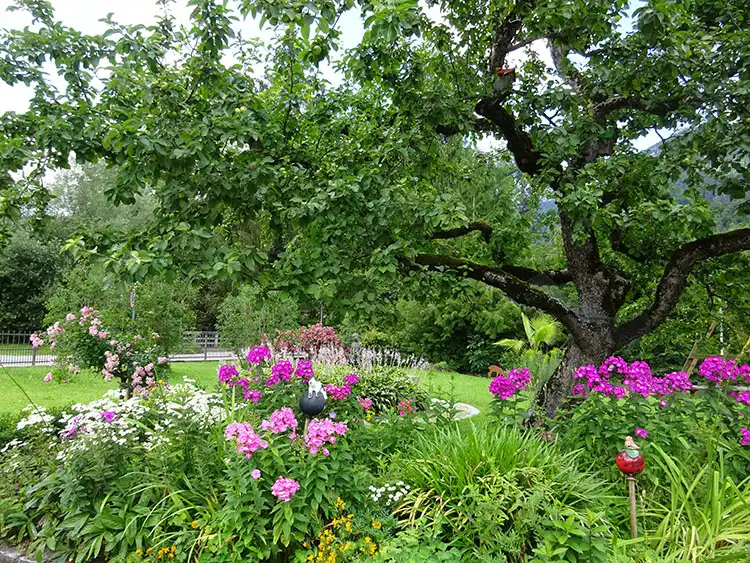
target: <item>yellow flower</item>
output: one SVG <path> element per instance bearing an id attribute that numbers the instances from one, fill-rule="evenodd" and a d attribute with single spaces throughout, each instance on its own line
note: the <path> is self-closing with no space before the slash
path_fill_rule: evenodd
<path id="1" fill-rule="evenodd" d="M 381 530 L 382 525 L 378 520 L 374 520 L 371 524 L 372 527 L 379 530 L 380 528 Z"/>
<path id="2" fill-rule="evenodd" d="M 136 553 L 139 557 L 143 555 L 143 551 L 141 549 L 137 549 L 136 552 Z"/>
<path id="3" fill-rule="evenodd" d="M 147 548 L 146 553 L 146 554 L 150 554 L 152 552 L 153 548 Z"/>
<path id="4" fill-rule="evenodd" d="M 338 509 L 343 510 L 347 509 L 346 508 L 346 503 L 339 497 L 338 496 L 335 507 Z"/>
<path id="5" fill-rule="evenodd" d="M 351 532 L 352 531 L 352 527 L 351 522 L 347 522 L 346 525 L 346 530 L 347 532 Z"/>
<path id="6" fill-rule="evenodd" d="M 310 561 L 314 561 L 314 556 L 312 555 L 308 555 L 307 560 Z"/>
<path id="7" fill-rule="evenodd" d="M 364 540 L 366 544 L 369 544 L 371 542 L 371 538 L 368 536 L 366 536 Z"/>
<path id="8" fill-rule="evenodd" d="M 170 559 L 173 558 L 174 558 L 175 554 L 172 552 L 170 552 L 168 556 Z"/>
<path id="9" fill-rule="evenodd" d="M 198 522 L 197 520 L 193 520 L 191 524 L 191 525 L 193 529 L 197 529 L 199 527 Z"/>
<path id="10" fill-rule="evenodd" d="M 161 379 L 159 379 L 158 382 L 160 385 L 164 385 L 165 384 L 165 380 Z"/>

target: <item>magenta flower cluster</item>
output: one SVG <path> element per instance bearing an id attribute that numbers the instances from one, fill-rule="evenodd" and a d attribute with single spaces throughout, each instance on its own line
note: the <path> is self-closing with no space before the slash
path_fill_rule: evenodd
<path id="1" fill-rule="evenodd" d="M 744 379 L 746 383 L 750 383 L 750 365 L 738 365 L 736 361 L 725 359 L 719 356 L 713 356 L 705 359 L 701 364 L 699 368 L 699 374 L 710 381 L 720 383 L 734 381 L 740 378 Z"/>
<path id="2" fill-rule="evenodd" d="M 273 386 L 283 381 L 287 382 L 291 380 L 291 376 L 294 372 L 294 368 L 292 364 L 289 360 L 282 359 L 272 366 L 271 370 L 272 374 L 265 382 L 267 386 Z"/>
<path id="3" fill-rule="evenodd" d="M 273 495 L 280 500 L 284 502 L 289 502 L 291 498 L 300 488 L 299 483 L 293 479 L 279 476 L 273 485 L 271 490 Z"/>
<path id="4" fill-rule="evenodd" d="M 253 453 L 260 449 L 264 449 L 268 448 L 268 442 L 262 439 L 260 435 L 255 432 L 251 425 L 247 422 L 235 422 L 229 424 L 225 430 L 225 439 L 228 440 L 236 439 L 237 451 L 249 459 L 251 458 Z"/>
<path id="5" fill-rule="evenodd" d="M 326 444 L 334 444 L 337 440 L 336 436 L 343 436 L 348 429 L 346 423 L 341 422 L 335 423 L 329 419 L 312 419 L 308 426 L 307 433 L 304 438 L 305 444 L 308 450 L 312 454 L 317 454 L 319 450 L 326 456 L 331 453 L 323 446 Z"/>
<path id="6" fill-rule="evenodd" d="M 496 376 L 491 382 L 489 388 L 490 393 L 501 400 L 507 400 L 513 397 L 515 393 L 525 389 L 530 382 L 531 378 L 529 369 L 525 368 L 514 368 L 505 375 Z"/>
<path id="7" fill-rule="evenodd" d="M 358 397 L 357 400 L 362 408 L 365 410 L 369 410 L 372 409 L 373 403 L 372 399 L 368 398 Z"/>
<path id="8" fill-rule="evenodd" d="M 416 410 L 413 399 L 409 397 L 407 400 L 398 402 L 398 406 L 399 412 L 399 416 L 406 416 L 406 414 L 415 412 Z"/>
<path id="9" fill-rule="evenodd" d="M 325 388 L 327 396 L 334 400 L 345 400 L 352 394 L 352 390 L 350 385 L 346 384 L 342 386 L 338 386 L 330 384 L 327 384 Z"/>
<path id="10" fill-rule="evenodd" d="M 307 360 L 298 360 L 296 368 L 295 375 L 301 378 L 306 384 L 314 375 L 313 366 L 311 361 Z"/>
<path id="11" fill-rule="evenodd" d="M 262 430 L 271 432 L 274 434 L 279 434 L 290 430 L 294 431 L 298 425 L 292 409 L 288 407 L 283 407 L 275 411 L 270 415 L 269 420 L 263 420 L 261 424 Z"/>
<path id="12" fill-rule="evenodd" d="M 271 359 L 271 352 L 267 347 L 263 346 L 256 346 L 250 350 L 247 356 L 247 360 L 249 364 L 259 365 L 266 359 Z"/>
<path id="13" fill-rule="evenodd" d="M 643 361 L 636 361 L 629 364 L 622 358 L 618 356 L 612 356 L 606 360 L 597 368 L 591 365 L 579 367 L 574 374 L 574 379 L 584 381 L 573 386 L 573 394 L 586 397 L 591 393 L 597 393 L 607 396 L 613 396 L 619 399 L 624 397 L 630 393 L 647 397 L 651 395 L 660 396 L 666 396 L 678 391 L 686 391 L 692 389 L 692 384 L 686 372 L 675 372 L 667 374 L 660 378 L 653 375 L 649 365 Z M 622 385 L 612 384 L 611 377 L 614 372 L 622 375 Z"/>
<path id="14" fill-rule="evenodd" d="M 750 445 L 750 429 L 743 427 L 744 428 L 740 428 L 740 432 L 741 436 L 740 441 L 741 445 L 745 446 Z"/>
<path id="15" fill-rule="evenodd" d="M 235 377 L 239 375 L 237 368 L 233 365 L 229 364 L 230 365 L 225 364 L 218 367 L 218 380 L 223 383 L 228 383 Z"/>

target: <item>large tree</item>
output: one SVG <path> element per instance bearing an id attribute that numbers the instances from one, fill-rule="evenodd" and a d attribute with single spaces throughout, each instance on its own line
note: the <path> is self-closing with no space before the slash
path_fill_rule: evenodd
<path id="1" fill-rule="evenodd" d="M 573 367 L 598 361 L 658 327 L 673 310 L 697 263 L 750 248 L 750 228 L 715 233 L 711 214 L 700 190 L 709 174 L 718 192 L 744 198 L 750 158 L 749 8 L 744 0 L 649 0 L 634 10 L 621 0 L 428 1 L 280 0 L 244 0 L 236 9 L 278 29 L 276 38 L 266 49 L 233 33 L 233 9 L 213 0 L 192 0 L 192 25 L 182 30 L 167 15 L 152 27 L 110 25 L 102 36 L 85 36 L 55 21 L 51 8 L 42 0 L 26 0 L 37 26 L 0 36 L 0 80 L 34 86 L 30 111 L 0 118 L 0 212 L 47 205 L 49 194 L 41 181 L 47 166 L 66 167 L 73 152 L 79 162 L 103 159 L 117 170 L 117 183 L 108 196 L 127 204 L 146 188 L 154 193 L 158 217 L 151 229 L 122 240 L 95 240 L 95 247 L 124 273 L 139 275 L 178 264 L 211 275 L 224 272 L 270 279 L 278 286 L 301 282 L 318 298 L 337 296 L 355 305 L 374 299 L 368 280 L 428 269 L 468 277 L 498 289 L 517 302 L 550 313 L 572 335 L 564 362 L 542 391 L 540 402 L 551 415 L 570 390 Z M 522 208 L 535 198 L 554 202 L 561 243 L 560 255 L 534 264 L 523 248 L 535 240 Z M 497 139 L 512 158 L 525 197 L 508 188 L 499 153 L 479 154 L 473 142 L 482 136 Z M 346 12 L 361 15 L 366 31 L 358 47 L 336 56 Z M 467 185 L 479 186 L 498 208 L 489 218 L 477 217 L 465 196 Z M 655 151 L 638 151 L 632 143 L 653 130 L 669 137 Z M 335 59 L 338 86 L 328 83 L 317 67 L 327 58 Z M 47 60 L 56 67 L 65 84 L 59 88 L 44 72 Z M 92 248 L 83 234 L 69 244 L 72 249 Z M 509 59 L 516 51 L 525 53 L 511 73 Z"/>

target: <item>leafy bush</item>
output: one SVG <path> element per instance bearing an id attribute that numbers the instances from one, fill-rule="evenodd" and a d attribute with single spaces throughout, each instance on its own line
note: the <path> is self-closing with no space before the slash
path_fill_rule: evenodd
<path id="1" fill-rule="evenodd" d="M 59 245 L 52 241 L 42 242 L 21 231 L 12 237 L 8 246 L 0 251 L 0 329 L 16 331 L 37 330 L 42 326 L 45 313 L 45 301 L 52 290 L 64 265 L 64 260 L 59 251 Z"/>
<path id="2" fill-rule="evenodd" d="M 239 354 L 243 350 L 258 342 L 267 342 L 274 334 L 276 329 L 283 330 L 295 330 L 299 325 L 299 312 L 297 304 L 293 299 L 283 296 L 277 292 L 265 294 L 253 286 L 243 285 L 237 293 L 227 296 L 219 307 L 218 320 L 218 326 L 223 343 Z"/>
<path id="3" fill-rule="evenodd" d="M 106 381 L 118 378 L 121 388 L 127 392 L 147 393 L 149 389 L 154 388 L 161 377 L 166 377 L 167 358 L 160 356 L 157 344 L 160 335 L 153 333 L 145 338 L 139 335 L 119 334 L 109 330 L 102 320 L 102 316 L 98 310 L 83 306 L 79 314 L 68 313 L 62 321 L 57 321 L 41 336 L 32 333 L 31 342 L 35 348 L 48 342 L 50 349 L 55 351 L 56 368 L 45 377 L 44 381 L 67 382 L 74 374 L 78 374 L 83 369 L 91 369 L 102 374 Z"/>
<path id="4" fill-rule="evenodd" d="M 360 386 L 362 396 L 372 399 L 374 411 L 381 412 L 392 409 L 398 406 L 399 402 L 412 398 L 419 408 L 425 408 L 429 399 L 426 390 L 419 385 L 417 378 L 410 376 L 404 369 L 387 367 L 380 367 L 367 372 L 362 372 Z"/>
<path id="5" fill-rule="evenodd" d="M 469 428 L 447 427 L 415 437 L 412 447 L 395 457 L 391 467 L 412 488 L 396 511 L 403 523 L 444 541 L 459 550 L 464 561 L 522 561 L 525 554 L 535 553 L 539 561 L 552 560 L 575 561 L 607 561 L 608 537 L 611 533 L 604 511 L 611 498 L 604 482 L 578 469 L 578 456 L 572 453 L 563 454 L 553 445 L 509 427 L 494 428 L 484 425 Z M 552 558 L 546 556 L 552 541 Z M 558 541 L 562 532 L 566 541 Z"/>

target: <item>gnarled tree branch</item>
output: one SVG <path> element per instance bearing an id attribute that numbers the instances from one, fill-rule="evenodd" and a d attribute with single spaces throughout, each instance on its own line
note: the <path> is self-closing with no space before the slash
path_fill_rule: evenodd
<path id="1" fill-rule="evenodd" d="M 482 233 L 485 242 L 489 243 L 493 232 L 492 226 L 484 222 L 479 221 L 468 223 L 467 225 L 446 230 L 434 232 L 431 236 L 432 239 L 446 239 L 457 238 L 473 232 L 478 231 Z"/>
<path id="2" fill-rule="evenodd" d="M 480 100 L 475 108 L 476 113 L 484 117 L 496 126 L 506 140 L 508 148 L 514 156 L 516 164 L 521 171 L 534 176 L 541 171 L 540 154 L 534 147 L 530 135 L 519 127 L 513 115 L 504 107 L 499 99 L 488 97 Z"/>
<path id="3" fill-rule="evenodd" d="M 750 249 L 750 227 L 702 238 L 682 245 L 675 251 L 666 267 L 656 292 L 652 306 L 646 311 L 618 327 L 615 336 L 615 345 L 619 348 L 648 333 L 662 323 L 675 307 L 683 291 L 690 273 L 697 262 L 731 253 Z"/>
<path id="4" fill-rule="evenodd" d="M 504 269 L 492 267 L 445 255 L 423 254 L 417 254 L 410 266 L 420 266 L 435 271 L 447 271 L 459 275 L 463 275 L 502 290 L 508 297 L 521 304 L 537 308 L 554 316 L 573 333 L 580 335 L 580 327 L 575 313 L 561 301 L 553 297 L 532 284 L 523 280 Z M 543 274 L 534 271 L 538 276 Z"/>

